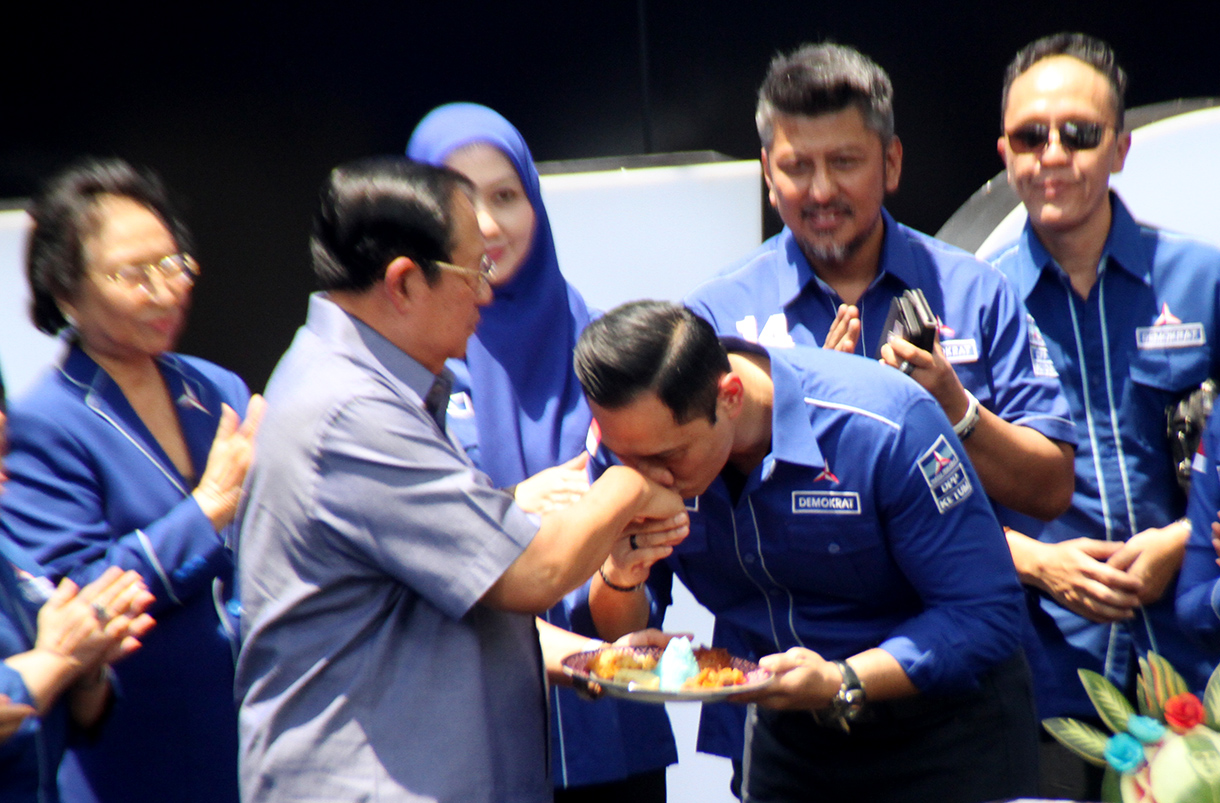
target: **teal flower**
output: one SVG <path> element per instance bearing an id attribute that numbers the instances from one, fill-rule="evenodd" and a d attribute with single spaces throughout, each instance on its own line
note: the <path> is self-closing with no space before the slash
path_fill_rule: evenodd
<path id="1" fill-rule="evenodd" d="M 1138 740 L 1126 732 L 1115 735 L 1109 739 L 1105 748 L 1104 755 L 1109 764 L 1117 770 L 1124 773 L 1134 772 L 1144 761 L 1143 747 Z"/>
<path id="2" fill-rule="evenodd" d="M 1133 715 L 1128 718 L 1127 731 L 1143 744 L 1152 744 L 1161 740 L 1166 732 L 1165 726 L 1155 719 L 1145 716 Z"/>

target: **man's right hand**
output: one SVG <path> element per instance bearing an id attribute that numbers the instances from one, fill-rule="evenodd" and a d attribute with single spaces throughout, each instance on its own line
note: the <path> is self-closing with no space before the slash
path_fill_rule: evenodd
<path id="1" fill-rule="evenodd" d="M 684 510 L 673 517 L 664 520 L 648 519 L 633 521 L 624 531 L 623 536 L 616 543 L 602 569 L 604 575 L 617 585 L 627 587 L 634 586 L 647 580 L 653 564 L 668 557 L 689 533 L 689 516 Z"/>
<path id="2" fill-rule="evenodd" d="M 1054 544 L 1044 544 L 1015 531 L 1007 530 L 1008 540 L 1022 582 L 1037 587 L 1051 595 L 1059 604 L 1093 622 L 1108 623 L 1130 619 L 1140 604 L 1141 581 L 1129 573 L 1106 564 L 1106 560 L 1124 546 L 1122 542 L 1109 542 L 1088 538 L 1078 538 Z"/>
<path id="3" fill-rule="evenodd" d="M 823 348 L 847 353 L 854 353 L 859 339 L 861 327 L 858 308 L 853 305 L 841 304 L 838 308 L 834 319 L 823 343 Z"/>

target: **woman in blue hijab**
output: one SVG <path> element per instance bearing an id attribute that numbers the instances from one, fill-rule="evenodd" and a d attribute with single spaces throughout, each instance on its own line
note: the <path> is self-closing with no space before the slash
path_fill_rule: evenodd
<path id="1" fill-rule="evenodd" d="M 562 277 L 533 159 L 521 133 L 497 112 L 478 104 L 456 103 L 438 107 L 422 119 L 410 138 L 406 154 L 414 160 L 452 167 L 475 183 L 475 204 L 489 255 L 496 263 L 493 304 L 484 308 L 477 333 L 469 339 L 465 362 L 449 361 L 456 378 L 448 414 L 449 428 L 462 442 L 473 461 L 500 487 L 512 487 L 541 471 L 575 459 L 578 467 L 592 417 L 571 363 L 574 344 L 592 316 L 581 295 Z M 552 751 L 556 801 L 628 800 L 657 801 L 665 800 L 665 767 L 677 761 L 676 750 L 664 708 L 606 699 L 592 704 L 568 689 L 552 690 Z M 546 614 L 546 620 L 559 627 L 593 636 L 587 584 Z"/>

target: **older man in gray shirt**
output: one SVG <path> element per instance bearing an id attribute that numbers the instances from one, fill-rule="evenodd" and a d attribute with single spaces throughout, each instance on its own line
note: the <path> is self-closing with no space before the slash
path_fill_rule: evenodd
<path id="1" fill-rule="evenodd" d="M 449 395 L 445 359 L 462 355 L 490 294 L 482 239 L 460 175 L 396 158 L 358 162 L 335 169 L 325 186 L 311 244 L 315 271 L 324 292 L 311 298 L 307 321 L 273 374 L 238 546 L 241 597 L 245 610 L 236 684 L 241 702 L 241 781 L 244 801 L 549 801 L 543 664 L 585 645 L 585 638 L 545 629 L 541 653 L 533 614 L 544 611 L 597 570 L 633 520 L 669 520 L 672 528 L 685 527 L 680 498 L 622 466 L 597 481 L 577 504 L 539 519 L 521 510 L 510 495 L 494 488 L 444 433 L 444 405 Z"/>

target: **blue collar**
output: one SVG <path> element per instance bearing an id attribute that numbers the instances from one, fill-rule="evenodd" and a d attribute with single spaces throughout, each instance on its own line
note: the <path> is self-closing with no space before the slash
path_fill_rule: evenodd
<path id="1" fill-rule="evenodd" d="M 883 232 L 883 243 L 876 274 L 869 286 L 873 286 L 887 277 L 892 277 L 906 289 L 928 285 L 929 277 L 920 276 L 907 238 L 899 235 L 898 224 L 883 206 L 881 213 Z M 816 282 L 828 296 L 833 292 L 827 284 L 816 275 L 791 230 L 785 227 L 781 235 L 780 243 L 787 268 L 777 271 L 780 296 L 785 307 L 793 302 L 809 282 Z"/>
<path id="2" fill-rule="evenodd" d="M 67 380 L 78 388 L 87 407 L 124 433 L 183 493 L 187 493 L 187 484 L 159 443 L 130 404 L 119 385 L 77 343 L 72 342 L 59 370 Z M 221 411 L 212 389 L 200 381 L 199 373 L 176 354 L 165 353 L 156 357 L 156 363 L 169 391 L 192 463 L 196 481 L 202 476 Z"/>
<path id="3" fill-rule="evenodd" d="M 1109 195 L 1112 215 L 1111 225 L 1101 257 L 1101 264 L 1114 264 L 1147 285 L 1151 286 L 1151 265 L 1142 250 L 1139 226 L 1117 194 L 1111 191 Z M 1062 270 L 1039 239 L 1028 219 L 1018 243 L 1020 258 L 1015 268 L 1017 289 L 1023 299 L 1027 299 L 1044 273 L 1063 275 Z"/>
<path id="4" fill-rule="evenodd" d="M 772 401 L 771 452 L 763 459 L 761 475 L 764 480 L 771 475 L 776 460 L 820 470 L 825 467 L 825 461 L 809 421 L 809 414 L 800 377 L 784 357 L 783 350 L 773 350 L 733 337 L 722 337 L 722 342 L 730 352 L 759 354 L 770 360 L 770 374 L 773 387 Z"/>

